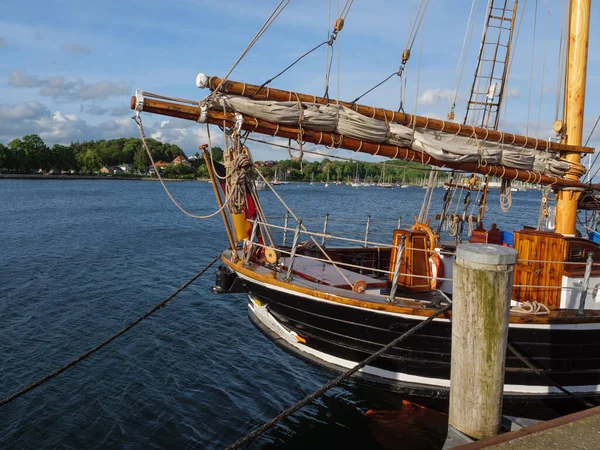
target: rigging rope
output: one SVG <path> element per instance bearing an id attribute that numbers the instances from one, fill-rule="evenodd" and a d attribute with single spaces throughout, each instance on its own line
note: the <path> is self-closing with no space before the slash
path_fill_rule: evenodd
<path id="1" fill-rule="evenodd" d="M 512 57 L 509 62 L 508 71 L 507 69 L 505 80 L 504 87 L 503 91 L 508 92 L 508 88 L 512 66 L 515 59 L 514 56 L 516 53 L 516 48 L 518 43 L 518 39 L 520 34 L 521 27 L 525 13 L 526 8 L 527 0 L 524 0 L 523 6 L 516 35 L 514 40 L 514 44 L 511 53 Z M 504 110 L 503 112 L 504 120 L 506 123 L 507 111 L 507 103 L 510 96 L 507 95 L 503 100 L 504 104 Z"/>
<path id="2" fill-rule="evenodd" d="M 527 119 L 525 135 L 528 135 L 528 131 L 530 119 L 530 112 L 532 93 L 533 75 L 535 59 L 535 43 L 537 23 L 538 4 L 538 0 L 535 0 L 533 27 L 532 50 L 531 61 L 531 65 L 529 85 L 528 107 L 527 112 Z"/>
<path id="3" fill-rule="evenodd" d="M 163 188 L 174 205 L 182 212 L 189 217 L 202 220 L 212 218 L 221 212 L 229 202 L 231 195 L 228 195 L 222 207 L 221 207 L 215 212 L 208 215 L 197 215 L 190 213 L 182 207 L 172 195 L 163 180 L 147 145 L 146 139 L 141 118 L 138 113 L 133 117 L 139 129 L 143 146 L 150 160 L 156 174 Z"/>
<path id="4" fill-rule="evenodd" d="M 411 336 L 441 315 L 450 310 L 452 303 L 449 303 L 438 310 L 426 319 L 418 324 L 383 347 L 379 350 L 362 361 L 349 370 L 340 375 L 297 403 L 282 412 L 277 416 L 254 430 L 245 436 L 239 439 L 226 449 L 231 450 L 237 449 L 250 443 L 257 437 L 266 431 L 272 428 L 284 419 L 319 397 L 332 388 L 336 386 L 361 369 L 377 359 L 386 352 L 406 339 Z"/>
<path id="5" fill-rule="evenodd" d="M 119 331 L 82 354 L 73 359 L 68 363 L 9 396 L 0 401 L 0 407 L 5 405 L 20 397 L 30 391 L 49 381 L 88 357 L 94 353 L 107 345 L 137 325 L 160 309 L 164 307 L 175 297 L 190 285 L 203 274 L 220 258 L 220 253 L 206 266 L 188 281 L 181 286 L 174 292 L 143 315 Z"/>
<path id="6" fill-rule="evenodd" d="M 246 48 L 227 73 L 222 79 L 218 87 L 208 95 L 207 99 L 213 97 L 214 93 L 218 92 L 221 87 L 227 80 L 229 76 L 245 56 L 266 31 L 272 24 L 285 8 L 289 4 L 290 0 L 280 0 L 279 4 L 278 4 Z"/>
<path id="7" fill-rule="evenodd" d="M 536 132 L 536 137 L 539 137 L 539 132 L 543 99 L 544 87 L 544 81 L 546 69 L 547 50 L 548 44 L 550 24 L 551 13 L 551 9 L 550 7 L 551 3 L 549 1 L 548 6 L 548 16 L 546 26 L 545 40 L 543 57 L 542 72 L 540 84 L 540 96 L 538 112 Z"/>
<path id="8" fill-rule="evenodd" d="M 509 179 L 502 179 L 501 183 L 500 194 L 500 204 L 502 211 L 507 212 L 509 211 L 512 205 L 512 201 L 511 180 Z"/>
<path id="9" fill-rule="evenodd" d="M 360 162 L 364 163 L 364 161 L 352 158 L 346 157 L 320 152 L 303 149 L 301 150 L 305 153 L 327 157 L 327 158 L 336 159 L 353 162 Z M 287 150 L 300 151 L 300 149 L 285 145 L 278 144 L 264 140 L 248 137 L 246 139 L 254 142 L 261 143 Z M 431 172 L 429 171 L 445 172 L 441 168 L 421 167 L 410 167 L 410 170 L 424 171 Z M 394 168 L 399 168 L 400 166 L 383 162 L 378 162 L 369 162 L 369 164 Z M 463 171 L 453 170 L 453 172 L 459 172 L 464 173 Z"/>
<path id="10" fill-rule="evenodd" d="M 308 231 L 304 224 L 302 222 L 294 213 L 277 192 L 273 187 L 269 181 L 264 177 L 257 167 L 255 167 L 256 171 L 258 174 L 288 212 L 289 212 L 297 223 L 300 223 L 300 226 L 305 233 L 309 235 L 310 238 L 317 247 L 321 252 L 338 272 L 350 287 L 353 287 L 353 284 L 332 259 L 326 251 Z"/>
<path id="11" fill-rule="evenodd" d="M 454 111 L 463 74 L 468 52 L 470 45 L 475 22 L 474 19 L 472 22 L 473 14 L 473 10 L 476 4 L 475 15 L 476 17 L 479 6 L 479 1 L 475 0 L 472 0 L 472 3 L 463 41 L 459 58 L 457 65 L 455 76 L 457 79 L 456 87 L 448 116 L 449 121 L 454 119 Z"/>
<path id="12" fill-rule="evenodd" d="M 412 48 L 418 32 L 421 26 L 429 0 L 421 0 L 415 19 L 412 24 L 408 37 L 406 46 L 402 54 L 402 59 L 398 70 L 392 73 L 383 80 L 354 99 L 351 103 L 352 106 L 363 97 L 377 88 L 386 82 L 395 75 L 401 77 L 403 73 L 410 56 Z M 422 51 L 422 40 L 421 42 L 421 53 Z"/>
<path id="13" fill-rule="evenodd" d="M 558 62 L 557 67 L 558 73 L 557 77 L 556 92 L 555 115 L 555 120 L 563 119 L 563 117 L 559 117 L 559 113 L 560 105 L 562 97 L 561 94 L 563 87 L 563 78 L 564 72 L 563 68 L 565 63 L 565 51 L 564 32 L 566 24 L 565 14 L 566 4 L 566 0 L 562 1 L 561 17 L 560 36 L 559 41 Z"/>
<path id="14" fill-rule="evenodd" d="M 600 153 L 600 152 L 596 154 L 589 167 L 587 179 L 588 183 L 597 174 L 600 169 L 600 168 L 596 170 L 594 176 L 590 176 L 591 169 L 596 162 Z M 585 146 L 587 146 L 591 138 L 594 133 L 597 126 L 600 120 L 600 115 L 599 115 L 587 139 L 586 138 Z M 587 156 L 591 158 L 591 155 Z"/>

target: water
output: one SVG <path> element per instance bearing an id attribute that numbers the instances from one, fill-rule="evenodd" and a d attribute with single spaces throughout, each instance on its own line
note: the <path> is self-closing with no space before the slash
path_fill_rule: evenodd
<path id="1" fill-rule="evenodd" d="M 326 383 L 332 375 L 289 356 L 265 339 L 248 321 L 244 295 L 216 296 L 208 291 L 214 280 L 214 270 L 209 271 L 167 306 L 116 341 L 48 383 L 0 409 L 0 448 L 223 448 Z M 0 180 L 0 318 L 0 397 L 5 397 L 59 367 L 140 316 L 199 271 L 228 244 L 219 217 L 199 222 L 182 215 L 170 202 L 158 183 L 117 180 Z M 397 418 L 365 416 L 367 409 L 384 410 L 398 408 L 398 399 L 350 383 L 330 391 L 326 396 L 300 411 L 255 442 L 252 448 L 390 448 L 401 443 L 404 448 L 441 448 L 446 430 L 439 417 L 405 411 Z M 331 212 L 331 229 L 364 231 L 364 224 L 343 225 L 335 219 L 365 219 L 367 215 L 396 222 L 399 216 L 409 222 L 418 212 L 424 191 L 418 188 L 386 189 L 287 185 L 278 188 L 292 208 L 305 217 L 321 217 Z M 206 183 L 169 183 L 169 188 L 185 208 L 200 215 L 215 210 L 212 187 Z M 514 193 L 513 219 L 506 228 L 519 228 L 527 215 L 529 224 L 536 224 L 540 193 Z M 391 240 L 391 223 L 373 222 L 372 237 L 387 243 Z M 282 215 L 272 192 L 261 192 L 265 209 L 272 215 Z M 440 209 L 442 190 L 437 190 L 432 210 Z M 490 209 L 498 210 L 498 194 L 491 194 Z M 306 222 L 309 227 L 319 231 L 323 222 Z M 490 212 L 486 224 L 499 219 Z"/>

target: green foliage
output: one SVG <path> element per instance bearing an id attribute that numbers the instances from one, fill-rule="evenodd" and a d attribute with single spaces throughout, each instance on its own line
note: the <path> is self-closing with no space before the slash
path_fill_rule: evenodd
<path id="1" fill-rule="evenodd" d="M 84 173 L 91 174 L 96 173 L 102 167 L 102 163 L 99 156 L 94 152 L 90 149 L 77 153 L 76 160 L 78 165 Z"/>
<path id="2" fill-rule="evenodd" d="M 139 138 L 128 138 L 81 142 L 74 142 L 69 145 L 55 144 L 50 150 L 38 135 L 28 135 L 19 139 L 15 139 L 6 145 L 0 144 L 0 171 L 16 173 L 55 172 L 66 172 L 97 173 L 101 168 L 127 164 L 132 164 L 135 171 L 145 174 L 150 162 Z M 358 161 L 342 161 L 325 158 L 321 161 L 308 162 L 291 159 L 259 165 L 260 172 L 268 179 L 273 179 L 276 171 L 290 181 L 305 181 L 326 182 L 328 174 L 330 182 L 350 182 L 357 177 L 362 181 L 367 180 L 375 182 L 382 178 L 387 182 L 397 182 L 416 183 L 428 177 L 427 167 L 420 164 L 396 160 L 386 161 L 385 165 Z M 171 165 L 163 169 L 164 177 L 181 178 L 208 178 L 208 171 L 202 155 L 196 151 L 197 159 L 190 161 L 191 165 Z M 147 145 L 155 161 L 173 161 L 176 157 L 184 154 L 180 147 L 148 138 Z M 212 153 L 213 159 L 218 162 L 223 162 L 223 149 L 213 146 Z"/>
<path id="3" fill-rule="evenodd" d="M 219 147 L 212 147 L 212 157 L 214 161 L 219 162 L 223 162 L 223 154 L 224 154 L 223 150 Z"/>
<path id="4" fill-rule="evenodd" d="M 163 177 L 168 178 L 195 178 L 196 170 L 191 166 L 180 164 L 175 165 L 170 163 L 169 165 L 163 169 L 161 173 Z"/>
<path id="5" fill-rule="evenodd" d="M 150 164 L 148 156 L 142 147 L 141 140 L 136 138 L 123 138 L 107 140 L 80 142 L 74 142 L 67 146 L 56 144 L 50 149 L 38 135 L 27 135 L 20 139 L 13 139 L 7 146 L 0 144 L 0 171 L 16 173 L 55 172 L 72 172 L 95 173 L 102 167 L 109 167 L 124 164 L 133 164 L 135 170 L 144 173 Z M 155 161 L 163 160 L 168 162 L 185 153 L 177 145 L 162 143 L 153 139 L 147 139 L 147 144 Z"/>
<path id="6" fill-rule="evenodd" d="M 268 163 L 259 163 L 259 171 L 268 179 L 273 179 L 276 172 L 287 174 L 287 181 L 303 181 L 326 182 L 329 172 L 329 181 L 348 183 L 359 177 L 360 181 L 366 180 L 376 182 L 380 180 L 387 182 L 396 182 L 417 183 L 428 177 L 429 166 L 397 160 L 387 161 L 383 164 L 358 161 L 334 161 L 326 158 L 321 161 L 311 162 L 302 162 L 302 171 L 300 160 L 285 160 Z"/>

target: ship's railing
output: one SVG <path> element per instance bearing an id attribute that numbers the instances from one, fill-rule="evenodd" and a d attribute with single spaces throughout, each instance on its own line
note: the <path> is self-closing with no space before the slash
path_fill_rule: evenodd
<path id="1" fill-rule="evenodd" d="M 270 219 L 279 218 L 287 219 L 283 226 L 257 220 L 253 222 L 253 235 L 246 244 L 265 248 L 270 247 L 255 241 L 257 225 L 283 233 L 283 240 L 282 247 L 277 248 L 279 254 L 289 255 L 287 279 L 291 278 L 295 258 L 299 257 L 358 271 L 360 273 L 369 272 L 381 275 L 392 276 L 391 293 L 390 298 L 393 302 L 398 277 L 416 278 L 453 282 L 452 278 L 400 272 L 402 254 L 407 250 L 432 253 L 434 250 L 406 247 L 403 238 L 399 246 L 389 243 L 368 240 L 369 228 L 365 228 L 365 239 L 356 239 L 339 235 L 341 234 L 348 235 L 354 232 L 339 232 L 335 234 L 327 232 L 328 215 L 326 215 L 323 232 L 303 230 L 298 226 L 289 228 L 289 217 L 269 217 Z M 327 240 L 345 243 L 360 244 L 364 247 L 383 248 L 397 248 L 394 271 L 387 270 L 376 267 L 360 265 L 312 256 L 297 253 L 299 245 L 305 243 L 300 241 L 300 236 L 320 238 L 322 246 Z M 579 312 L 583 314 L 586 298 L 590 294 L 595 298 L 600 286 L 589 287 L 592 268 L 600 268 L 600 263 L 593 264 L 593 254 L 589 254 L 586 262 L 519 259 L 519 263 L 541 263 L 586 266 L 583 283 L 579 286 L 532 285 L 522 284 L 513 284 L 514 288 L 536 289 L 542 291 L 575 291 L 580 293 Z M 371 221 L 369 217 L 367 220 L 353 220 L 354 223 L 392 223 L 388 220 Z M 293 233 L 293 240 L 291 248 L 287 251 L 285 243 L 287 233 Z M 454 256 L 454 251 L 443 249 L 444 256 Z M 335 250 L 335 246 L 327 249 Z M 343 219 L 338 222 L 348 222 Z"/>
<path id="2" fill-rule="evenodd" d="M 369 214 L 366 219 L 350 219 L 332 218 L 328 213 L 323 217 L 314 217 L 302 218 L 303 223 L 310 222 L 322 221 L 323 225 L 322 228 L 321 245 L 325 245 L 326 239 L 334 234 L 328 235 L 331 225 L 341 224 L 346 225 L 356 228 L 352 231 L 339 230 L 335 232 L 335 236 L 349 236 L 354 235 L 356 236 L 360 234 L 364 236 L 361 241 L 364 247 L 368 246 L 370 237 L 373 236 L 389 236 L 389 232 L 377 231 L 374 227 L 378 225 L 395 225 L 396 230 L 402 228 L 402 216 L 399 216 L 397 220 L 377 219 L 372 219 Z M 278 229 L 282 235 L 282 245 L 286 246 L 288 237 L 290 218 L 289 211 L 283 216 L 268 216 L 266 220 L 283 220 L 283 228 Z M 364 227 L 361 231 L 357 226 L 364 223 Z"/>

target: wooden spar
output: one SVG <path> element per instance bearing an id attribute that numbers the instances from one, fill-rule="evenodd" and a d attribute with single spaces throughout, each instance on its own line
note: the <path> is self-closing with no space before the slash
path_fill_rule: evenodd
<path id="1" fill-rule="evenodd" d="M 590 0 L 571 0 L 569 16 L 569 38 L 567 66 L 565 108 L 566 144 L 576 146 L 581 145 L 582 139 L 583 118 L 585 98 L 588 46 L 590 15 Z M 556 232 L 566 235 L 575 235 L 576 229 L 576 221 L 578 202 L 582 192 L 562 191 L 557 194 L 557 213 Z M 563 158 L 570 162 L 572 169 L 567 172 L 566 178 L 578 181 L 580 176 L 584 173 L 584 168 L 580 163 L 580 154 L 568 150 L 562 154 Z"/>
<path id="2" fill-rule="evenodd" d="M 235 243 L 229 222 L 219 191 L 218 182 L 215 178 L 214 172 L 214 168 L 212 165 L 208 150 L 207 149 L 208 145 L 204 144 L 199 147 L 203 152 L 204 159 L 208 169 L 210 180 L 212 185 L 218 205 L 221 210 L 221 214 L 228 237 L 232 251 L 232 255 L 237 255 L 237 252 L 235 252 Z"/>
<path id="3" fill-rule="evenodd" d="M 536 172 L 494 165 L 482 166 L 476 163 L 455 163 L 436 160 L 430 156 L 417 151 L 388 144 L 377 144 L 358 140 L 337 134 L 310 130 L 305 128 L 301 130 L 295 127 L 276 124 L 248 116 L 243 116 L 242 129 L 267 135 L 282 137 L 296 140 L 301 132 L 303 141 L 375 155 L 432 165 L 497 177 L 559 187 L 588 188 L 589 186 L 580 182 L 563 178 L 549 176 Z M 149 98 L 144 98 L 142 111 L 189 120 L 198 121 L 201 113 L 200 107 Z M 205 122 L 211 124 L 233 126 L 236 121 L 234 113 L 225 113 L 221 110 L 210 110 L 206 110 L 206 118 Z M 135 110 L 136 102 L 136 97 L 132 97 L 131 108 Z"/>
<path id="4" fill-rule="evenodd" d="M 584 147 L 579 144 L 574 146 L 488 129 L 469 126 L 451 122 L 389 110 L 339 101 L 340 105 L 347 107 L 363 115 L 383 121 L 393 122 L 412 127 L 414 119 L 417 127 L 431 129 L 468 137 L 475 135 L 478 139 L 510 145 L 519 146 L 541 150 L 564 151 L 583 153 L 593 153 L 594 149 L 590 147 Z M 289 101 L 297 101 L 321 104 L 338 104 L 336 100 L 266 87 L 260 88 L 260 86 L 228 80 L 221 86 L 220 91 L 231 94 L 250 97 L 256 100 Z M 215 91 L 221 84 L 222 80 L 217 77 L 208 77 L 206 83 L 199 85 Z"/>

